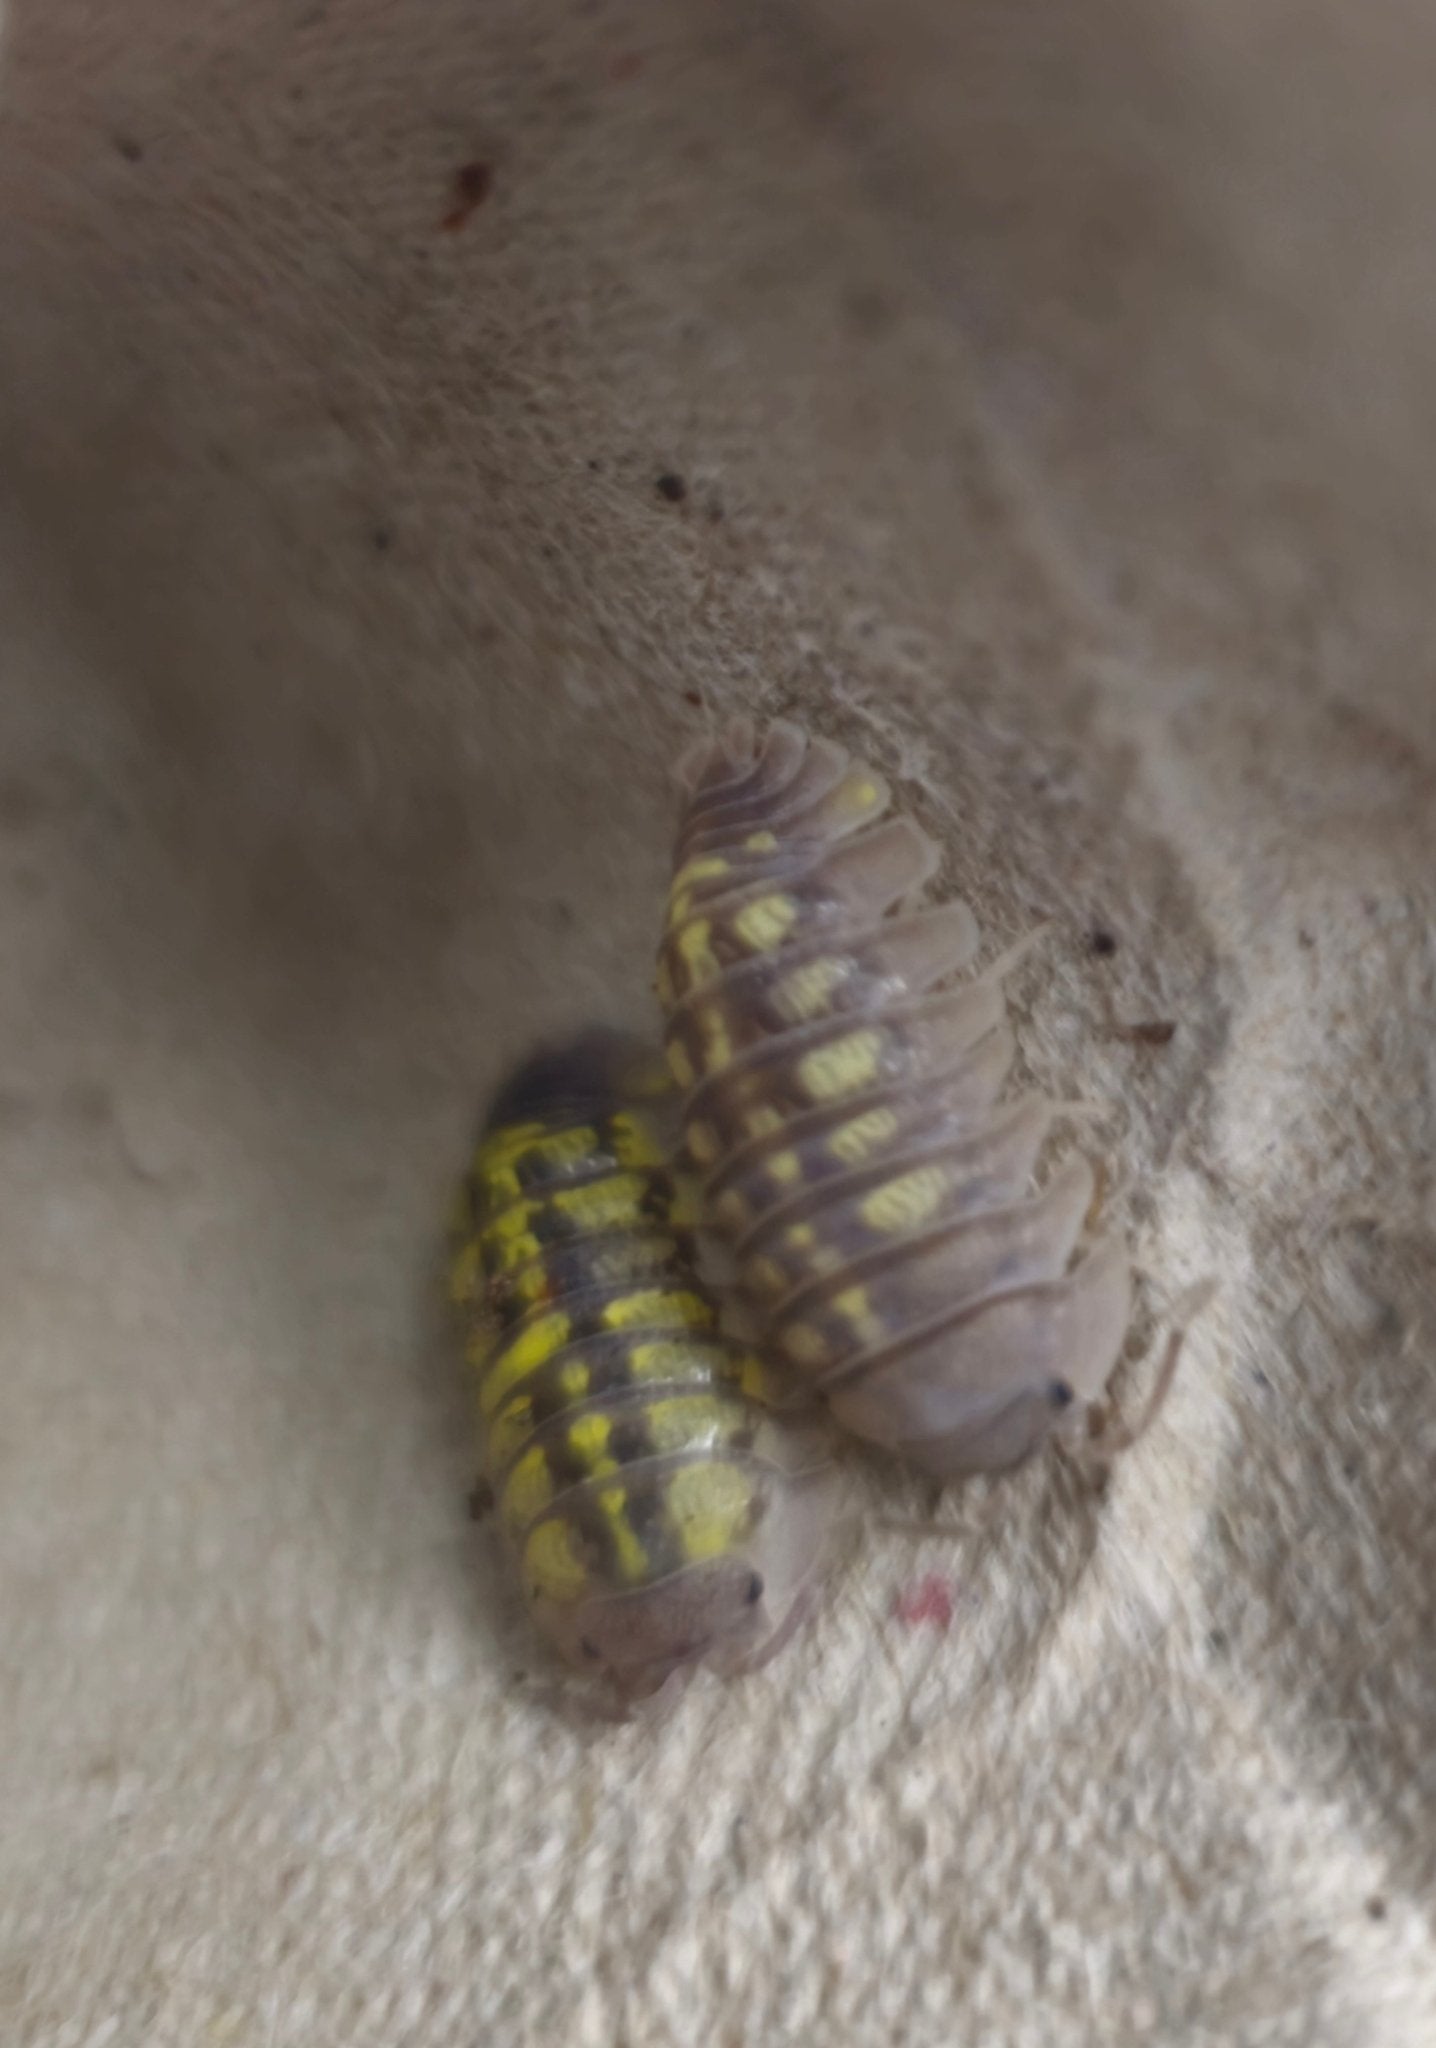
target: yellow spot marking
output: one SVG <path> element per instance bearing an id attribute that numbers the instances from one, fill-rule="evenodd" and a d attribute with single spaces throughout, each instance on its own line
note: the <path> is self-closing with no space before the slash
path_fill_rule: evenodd
<path id="1" fill-rule="evenodd" d="M 793 899 L 783 894 L 775 893 L 758 897 L 746 905 L 733 919 L 733 931 L 749 952 L 767 952 L 777 948 L 797 920 L 798 908 Z"/>
<path id="2" fill-rule="evenodd" d="M 680 891 L 689 891 L 697 884 L 727 875 L 731 870 L 731 863 L 724 857 L 717 855 L 699 855 L 688 861 L 675 875 L 670 890 L 670 896 L 676 897 Z"/>
<path id="3" fill-rule="evenodd" d="M 834 1128 L 828 1139 L 828 1148 L 832 1155 L 845 1164 L 858 1165 L 877 1147 L 892 1137 L 898 1128 L 898 1118 L 892 1110 L 874 1108 Z"/>
<path id="4" fill-rule="evenodd" d="M 689 1054 L 681 1039 L 676 1036 L 669 1040 L 666 1050 L 669 1068 L 675 1082 L 682 1088 L 687 1089 L 692 1087 L 697 1077 Z"/>
<path id="5" fill-rule="evenodd" d="M 577 1188 L 556 1193 L 551 1199 L 553 1209 L 573 1223 L 579 1231 L 598 1232 L 638 1220 L 642 1213 L 642 1204 L 651 1184 L 638 1174 L 614 1174 Z"/>
<path id="6" fill-rule="evenodd" d="M 656 971 L 654 987 L 660 1006 L 665 1012 L 673 1005 L 675 994 L 671 973 L 665 959 L 660 959 Z"/>
<path id="7" fill-rule="evenodd" d="M 654 1167 L 664 1164 L 664 1149 L 657 1136 L 642 1119 L 627 1113 L 620 1113 L 611 1118 L 611 1130 L 613 1151 L 619 1165 L 627 1169 Z"/>
<path id="8" fill-rule="evenodd" d="M 765 1407 L 775 1408 L 781 1406 L 786 1392 L 783 1382 L 770 1371 L 755 1353 L 744 1352 L 738 1369 L 738 1384 L 745 1397 Z"/>
<path id="9" fill-rule="evenodd" d="M 855 1337 L 865 1343 L 875 1342 L 884 1334 L 880 1319 L 874 1314 L 866 1288 L 858 1284 L 845 1290 L 834 1297 L 832 1303 L 833 1308 L 847 1322 Z"/>
<path id="10" fill-rule="evenodd" d="M 711 1163 L 718 1155 L 719 1147 L 717 1135 L 712 1126 L 700 1120 L 687 1125 L 686 1135 L 688 1148 L 694 1160 L 703 1165 Z"/>
<path id="11" fill-rule="evenodd" d="M 673 1472 L 666 1489 L 666 1508 L 688 1561 L 698 1562 L 723 1555 L 733 1548 L 747 1527 L 754 1493 L 748 1478 L 737 1466 L 709 1459 Z"/>
<path id="12" fill-rule="evenodd" d="M 827 1013 L 832 994 L 847 976 L 846 962 L 838 958 L 822 957 L 810 961 L 792 971 L 779 982 L 775 993 L 787 1019 L 794 1022 L 812 1021 Z"/>
<path id="13" fill-rule="evenodd" d="M 500 1505 L 501 1516 L 507 1529 L 516 1534 L 528 1526 L 553 1501 L 554 1489 L 545 1454 L 541 1448 L 533 1448 L 520 1458 L 504 1483 Z"/>
<path id="14" fill-rule="evenodd" d="M 533 1429 L 533 1407 L 529 1399 L 519 1399 L 506 1408 L 494 1421 L 490 1429 L 487 1450 L 487 1460 L 490 1470 L 502 1469 L 519 1452 Z"/>
<path id="15" fill-rule="evenodd" d="M 586 1364 L 575 1361 L 561 1367 L 558 1376 L 560 1390 L 566 1401 L 575 1402 L 588 1395 L 591 1383 L 590 1369 Z"/>
<path id="16" fill-rule="evenodd" d="M 820 1333 L 809 1325 L 799 1322 L 784 1325 L 779 1341 L 783 1354 L 797 1364 L 809 1367 L 820 1366 L 829 1360 L 829 1347 Z"/>
<path id="17" fill-rule="evenodd" d="M 872 1229 L 886 1233 L 904 1232 L 918 1227 L 929 1219 L 941 1204 L 948 1187 L 947 1175 L 940 1167 L 931 1166 L 913 1170 L 881 1186 L 864 1199 L 860 1207 L 861 1219 Z"/>
<path id="18" fill-rule="evenodd" d="M 719 1072 L 732 1062 L 733 1048 L 726 1021 L 720 1009 L 714 1006 L 700 1012 L 700 1026 L 704 1035 L 704 1065 L 706 1074 Z"/>
<path id="19" fill-rule="evenodd" d="M 698 918 L 677 933 L 676 942 L 679 953 L 688 970 L 690 986 L 697 986 L 716 977 L 721 970 L 711 945 L 711 926 L 708 919 Z"/>
<path id="20" fill-rule="evenodd" d="M 570 1337 L 570 1318 L 566 1312 L 554 1311 L 538 1318 L 524 1329 L 489 1361 L 480 1389 L 481 1410 L 486 1415 L 492 1414 L 507 1391 L 561 1349 Z"/>
<path id="21" fill-rule="evenodd" d="M 664 1288 L 643 1290 L 620 1298 L 604 1307 L 601 1318 L 606 1327 L 618 1329 L 650 1323 L 665 1327 L 708 1328 L 716 1321 L 714 1308 L 699 1295 L 682 1289 Z"/>
<path id="22" fill-rule="evenodd" d="M 593 1414 L 578 1418 L 570 1427 L 567 1434 L 569 1446 L 593 1476 L 604 1476 L 617 1469 L 616 1461 L 606 1453 L 612 1426 L 608 1417 L 601 1414 Z"/>
<path id="23" fill-rule="evenodd" d="M 852 814 L 859 814 L 872 808 L 881 798 L 882 792 L 878 785 L 868 777 L 860 776 L 846 781 L 841 792 L 841 807 Z"/>
<path id="24" fill-rule="evenodd" d="M 868 1027 L 851 1032 L 807 1054 L 798 1063 L 798 1078 L 809 1099 L 816 1102 L 840 1097 L 876 1082 L 879 1077 L 879 1059 L 884 1035 L 876 1028 Z"/>
<path id="25" fill-rule="evenodd" d="M 788 1278 L 782 1267 L 766 1255 L 759 1255 L 746 1262 L 744 1268 L 744 1282 L 754 1291 L 770 1296 L 784 1292 L 788 1284 Z"/>
<path id="26" fill-rule="evenodd" d="M 463 1245 L 454 1257 L 450 1265 L 449 1284 L 450 1299 L 456 1306 L 470 1304 L 478 1299 L 483 1289 L 484 1277 L 480 1246 L 476 1238 Z"/>
<path id="27" fill-rule="evenodd" d="M 709 1395 L 674 1396 L 650 1403 L 644 1410 L 644 1421 L 656 1451 L 672 1452 L 709 1447 L 728 1440 L 736 1424 L 733 1407 Z"/>
<path id="28" fill-rule="evenodd" d="M 784 1241 L 790 1248 L 800 1251 L 807 1251 L 813 1248 L 817 1243 L 816 1231 L 812 1225 L 807 1223 L 799 1223 L 790 1226 L 784 1234 Z"/>
<path id="29" fill-rule="evenodd" d="M 775 1185 L 781 1188 L 802 1182 L 802 1167 L 798 1153 L 790 1149 L 773 1155 L 767 1162 L 766 1171 Z"/>
<path id="30" fill-rule="evenodd" d="M 784 1121 L 782 1113 L 771 1105 L 760 1104 L 748 1110 L 744 1117 L 744 1136 L 751 1138 L 770 1135 L 782 1128 Z"/>
<path id="31" fill-rule="evenodd" d="M 714 1218 L 721 1228 L 736 1233 L 746 1228 L 749 1218 L 748 1206 L 741 1194 L 735 1189 L 728 1189 L 714 1203 Z"/>
<path id="32" fill-rule="evenodd" d="M 524 1576 L 536 1595 L 569 1605 L 580 1598 L 587 1584 L 587 1569 L 577 1532 L 561 1518 L 555 1517 L 538 1525 L 527 1538 L 523 1554 Z"/>
<path id="33" fill-rule="evenodd" d="M 747 836 L 743 842 L 744 850 L 751 852 L 769 852 L 776 851 L 779 843 L 775 835 L 770 830 L 759 830 Z"/>
<path id="34" fill-rule="evenodd" d="M 627 1515 L 628 1490 L 620 1485 L 601 1488 L 596 1496 L 597 1504 L 608 1525 L 620 1575 L 630 1583 L 641 1582 L 648 1572 L 648 1559 L 641 1543 L 632 1528 Z"/>
<path id="35" fill-rule="evenodd" d="M 487 1134 L 482 1140 L 475 1156 L 475 1176 L 479 1177 L 488 1165 L 510 1165 L 545 1135 L 545 1127 L 537 1121 L 527 1121 L 519 1124 L 504 1126 Z"/>
<path id="36" fill-rule="evenodd" d="M 712 1375 L 711 1361 L 699 1344 L 681 1340 L 653 1340 L 632 1346 L 628 1356 L 630 1373 L 634 1379 L 654 1382 L 675 1381 L 704 1382 Z"/>

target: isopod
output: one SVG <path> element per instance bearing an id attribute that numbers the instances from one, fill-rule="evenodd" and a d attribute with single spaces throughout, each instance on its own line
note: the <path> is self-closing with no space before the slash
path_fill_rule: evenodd
<path id="1" fill-rule="evenodd" d="M 730 1675 L 771 1656 L 801 1615 L 822 1560 L 835 1497 L 823 1427 L 774 1413 L 764 1404 L 765 1372 L 751 1353 L 721 1330 L 718 1308 L 696 1273 L 692 1240 L 693 1192 L 671 1168 L 676 1139 L 673 1092 L 658 1051 L 617 1033 L 589 1032 L 527 1060 L 500 1092 L 489 1114 L 461 1199 L 450 1291 L 467 1327 L 466 1354 L 475 1378 L 484 1477 L 536 1623 L 568 1663 L 605 1674 L 626 1697 L 653 1693 L 677 1671 L 701 1665 Z"/>
<path id="2" fill-rule="evenodd" d="M 835 743 L 778 721 L 762 736 L 744 721 L 686 754 L 677 771 L 684 797 L 657 979 L 671 1071 L 682 1092 L 686 1151 L 702 1178 L 702 1216 L 731 1245 L 737 1283 L 767 1356 L 818 1390 L 836 1422 L 940 1477 L 1012 1466 L 1058 1431 L 1074 1433 L 1114 1370 L 1130 1316 L 1131 1274 L 1123 1242 L 1110 1232 L 1078 1256 L 1097 1181 L 1088 1162 L 1075 1156 L 1031 1190 L 1058 1107 L 1035 1092 L 1004 1098 L 1015 1051 L 1002 984 L 1012 957 L 963 980 L 981 946 L 977 921 L 964 901 L 925 902 L 939 850 L 912 818 L 891 814 L 885 781 Z"/>

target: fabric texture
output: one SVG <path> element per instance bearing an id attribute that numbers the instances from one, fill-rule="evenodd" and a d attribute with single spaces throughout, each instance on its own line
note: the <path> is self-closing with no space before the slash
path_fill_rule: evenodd
<path id="1" fill-rule="evenodd" d="M 1409 1 L 945 2 L 574 0 L 10 0 L 0 51 L 0 1108 L 4 1428 L 0 1435 L 0 2036 L 21 2048 L 790 2042 L 998 2048 L 1413 2048 L 1436 2039 L 1435 1063 L 1436 692 L 1431 674 L 1436 376 L 1436 22 Z M 1108 1162 L 1143 1279 L 1118 1406 L 1135 1415 L 1183 1290 L 1216 1276 L 1166 1409 L 1101 1490 L 1055 1455 L 1014 1479 L 942 1496 L 854 1454 L 855 1516 L 821 1613 L 769 1670 L 735 1688 L 700 1682 L 660 1720 L 608 1726 L 553 1691 L 484 1525 L 469 1521 L 470 1418 L 436 1291 L 442 1218 L 482 1095 L 539 1036 L 595 1018 L 646 1027 L 677 749 L 732 707 L 792 712 L 871 754 L 943 847 L 994 948 L 1051 921 L 1013 985 L 1023 1062 L 1052 1091 L 1108 1106 L 1085 1141 Z"/>

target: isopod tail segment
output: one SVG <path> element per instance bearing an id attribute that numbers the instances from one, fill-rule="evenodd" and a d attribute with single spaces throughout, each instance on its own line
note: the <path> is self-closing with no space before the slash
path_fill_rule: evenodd
<path id="1" fill-rule="evenodd" d="M 1112 1230 L 1087 1241 L 1087 1222 L 1100 1208 L 1093 1169 L 1073 1159 L 1034 1190 L 1049 1133 L 1063 1110 L 1036 1094 L 1007 1095 L 1015 1049 L 1002 985 L 1036 934 L 973 976 L 981 934 L 968 904 L 925 899 L 940 853 L 913 819 L 891 815 L 886 781 L 836 743 L 779 720 L 762 733 L 742 719 L 685 754 L 677 772 L 683 798 L 657 979 L 669 1066 L 682 1092 L 686 1151 L 702 1179 L 703 1220 L 731 1244 L 738 1291 L 756 1315 L 764 1355 L 818 1391 L 836 1422 L 939 1478 L 1017 1465 L 1056 1435 L 1069 1439 L 1101 1396 L 1121 1351 L 1132 1308 L 1126 1246 Z"/>
<path id="2" fill-rule="evenodd" d="M 769 1376 L 747 1347 L 727 1336 L 694 1262 L 695 1202 L 673 1163 L 677 1126 L 672 1089 L 658 1051 L 619 1034 L 590 1032 L 536 1054 L 500 1089 L 480 1138 L 460 1206 L 451 1274 L 479 1416 L 483 1477 L 535 1623 L 569 1665 L 605 1677 L 623 1699 L 650 1697 L 701 1665 L 726 1675 L 756 1667 L 785 1636 L 810 1595 L 827 1554 L 835 1498 L 828 1425 L 778 1416 L 762 1400 Z"/>

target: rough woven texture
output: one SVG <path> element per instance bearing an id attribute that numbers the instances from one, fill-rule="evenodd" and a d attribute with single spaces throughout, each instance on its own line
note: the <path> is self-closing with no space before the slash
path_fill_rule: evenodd
<path id="1" fill-rule="evenodd" d="M 625 2043 L 1411 2048 L 1436 2039 L 1432 1057 L 1436 710 L 1430 652 L 1436 428 L 1436 24 L 1417 0 L 988 0 L 589 0 L 11 0 L 0 78 L 0 830 L 3 1377 L 0 2035 L 24 2048 Z M 484 1530 L 466 1520 L 467 1415 L 432 1299 L 435 1233 L 479 1096 L 536 1031 L 596 1014 L 641 1021 L 669 827 L 664 762 L 707 717 L 736 704 L 796 710 L 893 769 L 997 940 L 1055 921 L 1016 987 L 1025 1057 L 1048 1086 L 1105 1098 L 1146 1287 L 1134 1352 L 1190 1280 L 1221 1277 L 1162 1422 L 1097 1498 L 1060 1461 L 940 1504 L 940 1536 L 880 1529 L 929 1505 L 897 1474 L 856 1467 L 866 1519 L 823 1616 L 794 1651 L 739 1690 L 701 1684 L 658 1726 L 593 1727 L 551 1700 Z M 933 1572 L 954 1606 L 903 1623 L 894 1601 Z M 1152 1373 L 1150 1352 L 1118 1384 L 1129 1411 Z"/>

